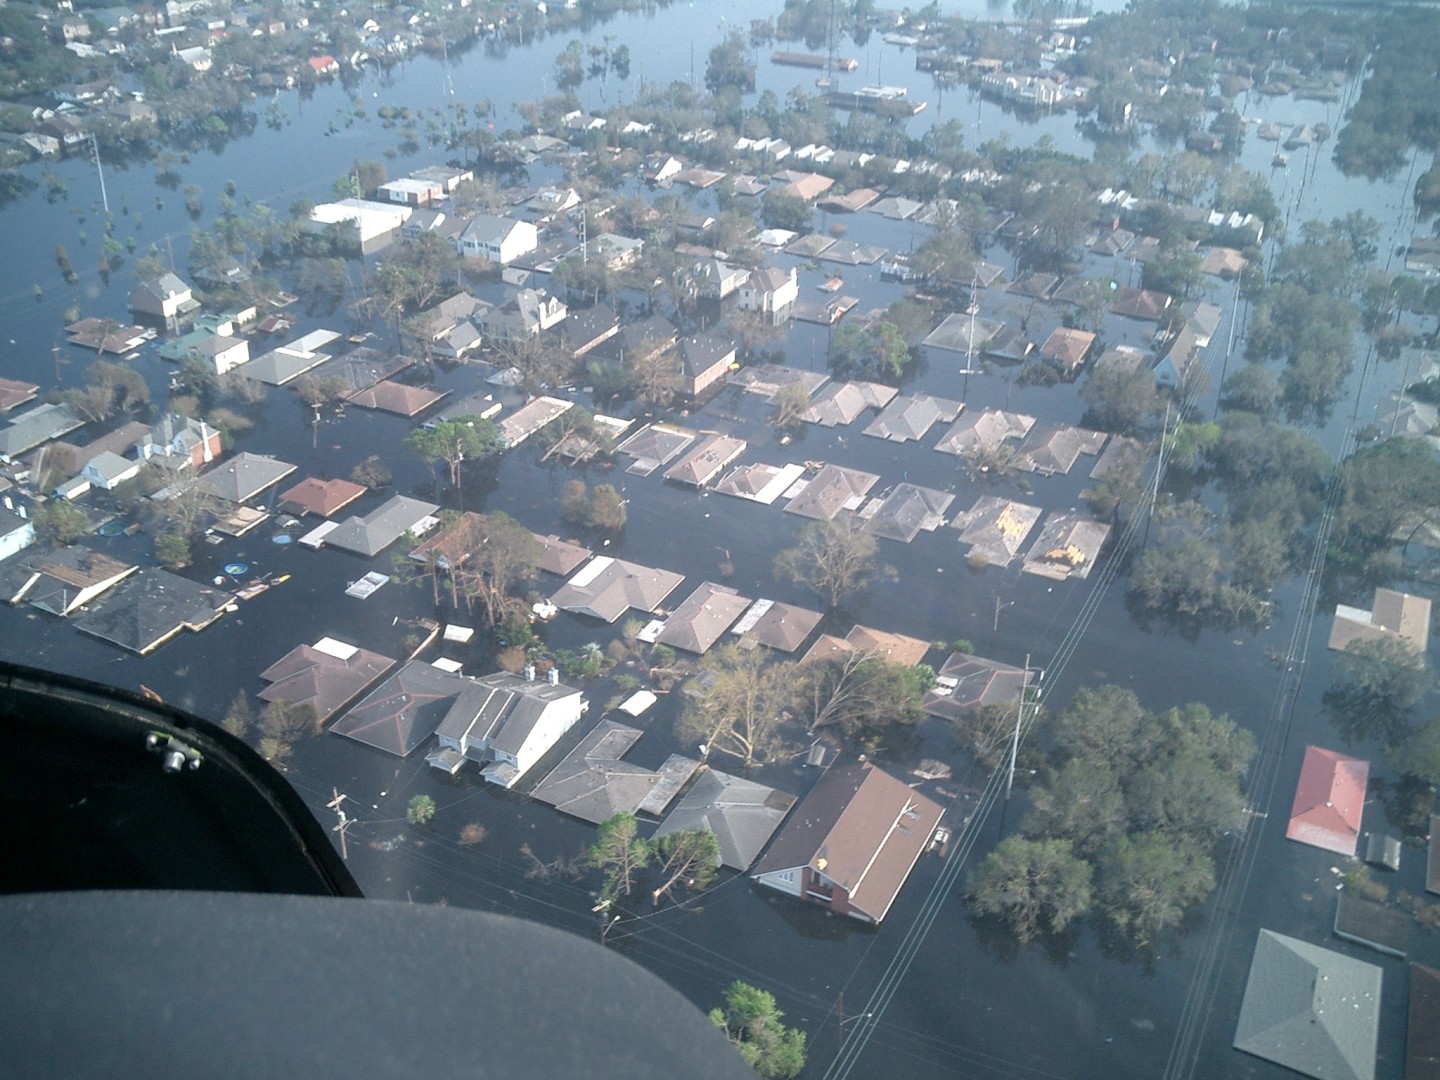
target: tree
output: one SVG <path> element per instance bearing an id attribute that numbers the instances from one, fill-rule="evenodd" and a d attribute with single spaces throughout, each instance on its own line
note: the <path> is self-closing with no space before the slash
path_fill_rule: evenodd
<path id="1" fill-rule="evenodd" d="M 297 704 L 277 699 L 268 702 L 258 718 L 264 736 L 283 742 L 290 743 L 317 733 L 319 726 L 319 719 L 315 708 L 308 704 Z"/>
<path id="2" fill-rule="evenodd" d="M 564 484 L 560 499 L 561 515 L 565 520 L 575 524 L 587 524 L 589 517 L 589 493 L 584 481 L 572 478 Z"/>
<path id="3" fill-rule="evenodd" d="M 777 1008 L 773 994 L 737 980 L 726 991 L 724 1008 L 713 1008 L 708 1017 L 716 1027 L 721 1029 L 760 1076 L 768 1078 L 792 1078 L 798 1076 L 805 1063 L 806 1035 L 798 1029 L 787 1027 L 781 1023 L 784 1014 Z"/>
<path id="4" fill-rule="evenodd" d="M 741 759 L 745 768 L 772 759 L 785 745 L 780 726 L 794 672 L 791 664 L 768 664 L 763 650 L 743 647 L 738 643 L 731 643 L 708 653 L 700 665 L 710 681 L 703 695 L 688 702 L 677 726 L 677 735 L 685 741 L 702 743 L 704 756 L 715 750 Z"/>
<path id="5" fill-rule="evenodd" d="M 876 541 L 872 535 L 850 521 L 822 521 L 806 524 L 798 533 L 796 546 L 780 551 L 773 560 L 776 577 L 813 589 L 833 610 L 843 598 L 862 590 L 876 571 Z"/>
<path id="6" fill-rule="evenodd" d="M 253 715 L 248 697 L 243 690 L 237 693 L 221 722 L 222 729 L 236 738 L 245 738 L 253 723 Z"/>
<path id="7" fill-rule="evenodd" d="M 1390 743 L 1398 743 L 1406 734 L 1409 711 L 1422 699 L 1431 682 L 1429 664 L 1426 656 L 1401 639 L 1386 636 L 1372 639 L 1351 641 L 1338 655 L 1334 679 L 1324 698 L 1326 705 L 1338 714 L 1343 727 L 1355 738 L 1378 736 Z"/>
<path id="8" fill-rule="evenodd" d="M 1209 855 L 1159 832 L 1146 832 L 1116 839 L 1101 857 L 1099 874 L 1100 894 L 1106 919 L 1120 933 L 1142 945 L 1151 944 L 1160 933 L 1177 925 L 1192 906 L 1204 898 L 1215 887 L 1215 867 Z"/>
<path id="9" fill-rule="evenodd" d="M 188 534 L 178 529 L 169 529 L 158 535 L 155 541 L 155 556 L 162 566 L 172 571 L 182 569 L 190 564 L 192 557 L 191 544 Z"/>
<path id="10" fill-rule="evenodd" d="M 837 379 L 868 379 L 896 384 L 912 360 L 909 346 L 894 323 L 883 320 L 869 327 L 847 323 L 832 334 L 828 355 L 830 368 Z"/>
<path id="11" fill-rule="evenodd" d="M 778 429 L 787 430 L 797 427 L 802 423 L 802 417 L 809 407 L 810 395 L 806 387 L 798 382 L 789 382 L 780 387 L 773 400 L 774 412 L 772 421 Z"/>
<path id="12" fill-rule="evenodd" d="M 459 526 L 467 529 L 467 558 L 459 565 L 452 564 L 450 572 L 468 602 L 480 600 L 488 623 L 492 627 L 501 623 L 511 602 L 510 592 L 515 586 L 531 577 L 538 567 L 542 553 L 540 545 L 532 533 L 509 515 L 496 511 L 482 517 L 463 519 L 470 524 Z"/>
<path id="13" fill-rule="evenodd" d="M 588 514 L 589 523 L 594 527 L 611 532 L 617 532 L 624 528 L 627 518 L 626 502 L 617 489 L 611 484 L 601 484 L 592 489 Z"/>
<path id="14" fill-rule="evenodd" d="M 808 716 L 808 728 L 812 732 L 822 727 L 832 727 L 850 738 L 878 739 L 891 727 L 913 725 L 921 719 L 923 695 L 934 683 L 934 673 L 928 666 L 908 667 L 889 661 L 879 654 L 856 649 L 834 660 L 814 661 L 803 666 L 796 676 L 796 699 Z"/>
<path id="15" fill-rule="evenodd" d="M 87 419 L 93 421 L 105 420 L 119 412 L 143 412 L 150 404 L 150 391 L 141 373 L 127 365 L 104 360 L 96 360 L 86 369 L 85 385 L 64 391 L 63 398 Z"/>
<path id="16" fill-rule="evenodd" d="M 652 845 L 659 867 L 662 883 L 652 891 L 652 903 L 658 906 L 661 896 L 672 895 L 674 888 L 683 883 L 687 888 L 704 889 L 713 879 L 720 864 L 720 849 L 715 834 L 708 829 L 694 830 L 677 830 L 655 840 Z"/>
<path id="17" fill-rule="evenodd" d="M 83 509 L 64 499 L 51 499 L 34 511 L 33 524 L 37 540 L 43 543 L 65 545 L 72 544 L 90 532 L 92 523 Z"/>
<path id="18" fill-rule="evenodd" d="M 801 196 L 774 191 L 766 194 L 761 209 L 761 219 L 766 227 L 785 230 L 803 234 L 810 232 L 813 219 L 813 210 Z"/>
<path id="19" fill-rule="evenodd" d="M 682 372 L 678 357 L 674 352 L 664 349 L 642 349 L 632 354 L 628 364 L 628 379 L 638 397 L 660 408 L 666 407 L 680 388 Z"/>
<path id="20" fill-rule="evenodd" d="M 1003 919 L 1023 943 L 1043 932 L 1059 933 L 1089 910 L 1093 897 L 1093 871 L 1091 865 L 1076 855 L 1069 841 L 1059 839 L 1033 840 L 1010 835 L 983 861 L 969 884 L 966 896 L 974 912 Z"/>
<path id="21" fill-rule="evenodd" d="M 732 31 L 723 42 L 713 47 L 708 56 L 705 77 L 706 88 L 713 94 L 719 94 L 723 89 L 734 88 L 746 93 L 755 89 L 756 69 L 750 58 L 750 50 L 744 33 L 738 29 Z"/>
<path id="22" fill-rule="evenodd" d="M 473 460 L 500 452 L 500 441 L 498 433 L 490 421 L 477 416 L 464 416 L 453 420 L 439 421 L 432 426 L 416 428 L 404 441 L 405 448 L 420 457 L 433 467 L 442 461 L 448 465 L 450 484 L 461 493 L 461 465 L 468 460 Z"/>
<path id="23" fill-rule="evenodd" d="M 351 480 L 371 489 L 376 489 L 386 487 L 392 482 L 393 478 L 391 471 L 379 456 L 371 454 L 355 466 L 351 473 Z"/>
<path id="24" fill-rule="evenodd" d="M 1079 394 L 1087 406 L 1084 422 L 1090 426 L 1102 430 L 1126 434 L 1138 434 L 1154 429 L 1162 408 L 1153 373 L 1143 364 L 1131 365 L 1117 363 L 1098 366 L 1091 372 Z"/>
<path id="25" fill-rule="evenodd" d="M 406 811 L 406 819 L 409 824 L 417 826 L 422 826 L 429 823 L 433 818 L 436 812 L 436 805 L 430 796 L 422 794 L 417 794 L 409 801 Z"/>
<path id="26" fill-rule="evenodd" d="M 1343 463 L 1341 478 L 1343 493 L 1336 524 L 1341 546 L 1350 555 L 1364 559 L 1392 546 L 1400 538 L 1409 538 L 1440 514 L 1440 464 L 1426 441 L 1417 438 L 1399 437 L 1361 448 Z"/>
<path id="27" fill-rule="evenodd" d="M 622 810 L 600 824 L 596 842 L 588 851 L 589 865 L 604 871 L 604 882 L 601 892 L 601 902 L 607 905 L 618 897 L 630 895 L 635 874 L 648 864 L 651 854 L 650 844 L 637 834 L 637 820 L 634 814 Z"/>

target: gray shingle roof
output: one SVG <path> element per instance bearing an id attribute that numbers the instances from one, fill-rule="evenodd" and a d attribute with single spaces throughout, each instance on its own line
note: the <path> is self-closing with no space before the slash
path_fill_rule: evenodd
<path id="1" fill-rule="evenodd" d="M 1234 1047 L 1320 1080 L 1372 1080 L 1375 1072 L 1382 973 L 1381 967 L 1265 929 L 1260 930 L 1234 1040 Z"/>
<path id="2" fill-rule="evenodd" d="M 718 840 L 720 864 L 743 872 L 748 869 L 795 803 L 796 797 L 788 793 L 710 768 L 701 774 L 653 835 L 658 838 L 676 831 L 709 829 Z"/>

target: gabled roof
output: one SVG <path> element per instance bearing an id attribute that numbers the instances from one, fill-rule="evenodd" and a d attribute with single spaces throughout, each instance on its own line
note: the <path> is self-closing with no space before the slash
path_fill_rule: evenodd
<path id="1" fill-rule="evenodd" d="M 790 816 L 786 825 L 777 833 L 769 850 L 751 872 L 757 880 L 772 872 L 807 867 L 847 891 L 849 905 L 875 924 L 883 920 L 943 814 L 942 807 L 869 762 L 832 766 Z"/>
<path id="2" fill-rule="evenodd" d="M 51 439 L 60 437 L 82 426 L 83 421 L 70 405 L 48 403 L 35 406 L 13 417 L 8 424 L 0 428 L 0 456 L 13 458 Z"/>
<path id="3" fill-rule="evenodd" d="M 613 622 L 632 607 L 652 613 L 684 579 L 683 575 L 603 556 L 596 556 L 551 597 L 551 602 L 559 608 Z"/>
<path id="4" fill-rule="evenodd" d="M 462 677 L 445 672 L 423 661 L 413 660 L 392 675 L 331 727 L 331 731 L 396 756 L 406 757 L 432 735 L 444 718 L 451 703 L 469 683 Z"/>
<path id="5" fill-rule="evenodd" d="M 1431 603 L 1429 599 L 1384 588 L 1376 588 L 1370 612 L 1338 604 L 1328 643 L 1330 649 L 1346 649 L 1354 641 L 1368 641 L 1386 638 L 1403 641 L 1421 654 L 1427 651 Z"/>
<path id="6" fill-rule="evenodd" d="M 199 631 L 218 619 L 231 598 L 229 594 L 159 569 L 135 575 L 127 580 L 96 610 L 75 621 L 78 629 L 144 656 L 183 629 Z"/>
<path id="7" fill-rule="evenodd" d="M 439 511 L 439 505 L 404 496 L 396 495 L 364 517 L 353 516 L 342 522 L 325 536 L 325 545 L 373 557 L 398 540 L 407 532 L 415 529 Z"/>
<path id="8" fill-rule="evenodd" d="M 698 378 L 720 365 L 732 362 L 737 350 L 734 342 L 709 333 L 702 333 L 679 339 L 678 346 L 683 374 L 688 378 Z"/>
<path id="9" fill-rule="evenodd" d="M 38 385 L 9 378 L 0 377 L 0 411 L 8 411 L 35 398 L 39 389 Z"/>
<path id="10" fill-rule="evenodd" d="M 573 407 L 574 401 L 547 396 L 542 396 L 534 399 L 501 420 L 496 426 L 502 444 L 508 448 L 518 445 L 535 432 L 548 424 Z"/>
<path id="11" fill-rule="evenodd" d="M 1287 838 L 1340 854 L 1353 856 L 1357 848 L 1368 780 L 1369 762 L 1313 745 L 1307 747 L 1286 833 Z"/>
<path id="12" fill-rule="evenodd" d="M 364 494 L 367 490 L 364 486 L 342 478 L 323 480 L 313 477 L 309 477 L 280 494 L 279 498 L 282 503 L 300 513 L 328 517 L 342 509 Z"/>
<path id="13" fill-rule="evenodd" d="M 1172 297 L 1168 294 L 1158 291 L 1126 286 L 1119 289 L 1116 294 L 1117 298 L 1110 308 L 1111 312 L 1119 316 L 1148 321 L 1156 321 L 1159 317 L 1172 303 Z"/>
<path id="14" fill-rule="evenodd" d="M 718 864 L 744 872 L 748 869 L 796 801 L 794 795 L 713 769 L 707 769 L 700 774 L 691 787 L 654 833 L 656 839 L 677 831 L 709 829 L 716 836 L 719 849 Z"/>
<path id="15" fill-rule="evenodd" d="M 454 740 L 485 741 L 497 750 L 513 755 L 518 753 L 552 704 L 581 695 L 580 691 L 564 684 L 527 679 L 512 673 L 502 671 L 469 681 L 451 704 L 436 731 L 439 736 Z"/>
<path id="16" fill-rule="evenodd" d="M 138 569 L 137 565 L 121 561 L 80 546 L 71 546 L 53 550 L 26 554 L 15 561 L 6 563 L 5 585 L 6 597 L 11 603 L 27 603 L 37 608 L 63 617 L 106 592 Z"/>
<path id="17" fill-rule="evenodd" d="M 744 451 L 747 445 L 745 440 L 730 436 L 715 434 L 708 437 L 664 473 L 665 478 L 697 487 L 703 487 L 718 475 L 721 471 Z"/>
<path id="18" fill-rule="evenodd" d="M 265 456 L 243 452 L 203 474 L 197 485 L 199 490 L 230 502 L 243 503 L 297 470 L 295 465 Z"/>
<path id="19" fill-rule="evenodd" d="M 1263 928 L 1259 933 L 1234 1040 L 1234 1047 L 1318 1080 L 1374 1080 L 1382 975 L 1382 968 Z"/>
<path id="20" fill-rule="evenodd" d="M 750 599 L 739 595 L 732 588 L 705 582 L 677 607 L 667 620 L 657 639 L 661 643 L 697 654 L 704 654 L 750 606 Z"/>
<path id="21" fill-rule="evenodd" d="M 396 661 L 388 656 L 325 638 L 313 646 L 303 644 L 294 648 L 260 674 L 260 678 L 270 684 L 257 695 L 265 701 L 283 701 L 293 705 L 308 705 L 314 708 L 320 722 L 324 723 L 394 666 Z"/>

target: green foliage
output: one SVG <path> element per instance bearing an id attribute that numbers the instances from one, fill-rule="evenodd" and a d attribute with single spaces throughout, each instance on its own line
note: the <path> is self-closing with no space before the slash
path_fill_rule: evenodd
<path id="1" fill-rule="evenodd" d="M 766 193 L 762 206 L 761 218 L 766 227 L 787 230 L 802 234 L 810 233 L 813 216 L 812 208 L 804 199 L 798 196 L 777 192 Z"/>
<path id="2" fill-rule="evenodd" d="M 745 767 L 773 759 L 786 748 L 780 725 L 796 679 L 795 664 L 787 663 L 768 664 L 767 650 L 746 648 L 734 642 L 710 651 L 700 664 L 708 682 L 702 695 L 688 700 L 675 730 L 682 741 L 704 744 L 707 753 L 720 752 L 739 758 Z"/>
<path id="3" fill-rule="evenodd" d="M 458 488 L 461 483 L 461 466 L 465 461 L 478 459 L 498 453 L 500 449 L 500 439 L 495 427 L 489 420 L 476 416 L 467 416 L 436 423 L 433 427 L 417 427 L 404 441 L 405 448 L 432 465 L 443 461 L 448 466 L 451 485 Z"/>
<path id="4" fill-rule="evenodd" d="M 651 849 L 659 865 L 660 883 L 652 892 L 652 902 L 657 904 L 662 896 L 673 895 L 673 890 L 683 885 L 687 889 L 704 890 L 714 878 L 720 865 L 720 851 L 718 841 L 714 833 L 708 829 L 694 830 L 676 830 L 652 842 Z"/>
<path id="5" fill-rule="evenodd" d="M 1337 657 L 1334 680 L 1324 696 L 1325 704 L 1336 714 L 1337 724 L 1348 737 L 1357 740 L 1379 737 L 1392 747 L 1403 745 L 1409 736 L 1409 714 L 1430 687 L 1430 667 L 1426 656 L 1399 638 L 1384 636 L 1366 640 L 1352 640 Z"/>
<path id="6" fill-rule="evenodd" d="M 1060 933 L 1075 919 L 1087 914 L 1092 904 L 1094 871 L 1090 864 L 1076 855 L 1068 841 L 1061 839 L 1033 840 L 1013 835 L 1002 841 L 973 874 L 965 894 L 974 912 L 1003 919 L 1023 943 L 1044 932 Z"/>
<path id="7" fill-rule="evenodd" d="M 1058 929 L 1089 906 L 1091 880 L 1096 908 L 1110 929 L 1144 945 L 1175 925 L 1215 887 L 1213 854 L 1226 836 L 1243 827 L 1245 802 L 1240 786 L 1256 751 L 1252 734 L 1197 703 L 1156 715 L 1143 708 L 1134 692 L 1113 685 L 1079 690 L 1068 709 L 1053 720 L 1051 756 L 1031 794 L 1031 810 L 1022 824 L 1023 837 L 1011 837 L 984 862 L 969 891 L 976 909 L 1008 919 L 1023 940 L 1045 929 Z M 1049 891 L 1063 887 L 1061 904 Z"/>
<path id="8" fill-rule="evenodd" d="M 926 666 L 908 667 L 886 660 L 884 656 L 857 650 L 832 660 L 816 660 L 802 666 L 795 675 L 795 699 L 812 732 L 824 726 L 837 730 L 847 738 L 868 744 L 882 741 L 889 730 L 913 726 L 921 720 L 923 695 L 934 683 L 934 672 Z"/>
<path id="9" fill-rule="evenodd" d="M 155 556 L 162 566 L 172 571 L 182 569 L 190 564 L 192 556 L 190 539 L 183 531 L 172 529 L 159 534 L 155 541 Z"/>
<path id="10" fill-rule="evenodd" d="M 625 527 L 627 516 L 626 501 L 612 484 L 599 484 L 593 489 L 590 496 L 588 512 L 588 521 L 593 527 L 611 532 L 617 532 Z"/>
<path id="11" fill-rule="evenodd" d="M 436 806 L 433 799 L 429 795 L 417 794 L 409 801 L 406 811 L 406 820 L 410 825 L 421 826 L 428 824 L 434 817 L 436 812 Z"/>
<path id="12" fill-rule="evenodd" d="M 1336 524 L 1336 543 L 1346 555 L 1363 561 L 1413 535 L 1440 514 L 1440 465 L 1428 444 L 1419 438 L 1399 437 L 1361 448 L 1343 463 L 1341 479 L 1343 493 Z"/>
<path id="13" fill-rule="evenodd" d="M 888 320 L 883 320 L 869 327 L 862 327 L 858 324 L 846 323 L 832 334 L 829 349 L 829 365 L 836 379 L 865 379 L 896 384 L 912 362 L 910 348 L 896 325 Z"/>
<path id="14" fill-rule="evenodd" d="M 589 865 L 604 871 L 604 882 L 601 892 L 601 902 L 607 905 L 619 897 L 630 895 L 635 874 L 649 863 L 651 852 L 649 843 L 637 834 L 637 820 L 634 814 L 622 810 L 600 824 L 595 844 L 588 850 Z"/>
<path id="15" fill-rule="evenodd" d="M 238 738 L 244 738 L 249 732 L 253 724 L 253 714 L 248 697 L 243 690 L 237 693 L 221 722 L 221 727 L 228 733 Z"/>
<path id="16" fill-rule="evenodd" d="M 704 84 L 713 95 L 732 88 L 746 93 L 755 89 L 756 71 L 745 34 L 738 29 L 732 31 L 723 42 L 713 47 L 708 56 Z"/>
<path id="17" fill-rule="evenodd" d="M 83 509 L 64 499 L 51 499 L 33 512 L 33 524 L 38 542 L 65 545 L 72 544 L 90 532 L 91 528 L 90 519 Z"/>
<path id="18" fill-rule="evenodd" d="M 714 1008 L 709 1015 L 711 1022 L 722 1030 L 760 1076 L 770 1078 L 792 1078 L 798 1076 L 804 1067 L 806 1040 L 804 1032 L 781 1024 L 783 1014 L 777 1007 L 774 997 L 768 992 L 737 980 L 726 991 L 724 1008 Z"/>

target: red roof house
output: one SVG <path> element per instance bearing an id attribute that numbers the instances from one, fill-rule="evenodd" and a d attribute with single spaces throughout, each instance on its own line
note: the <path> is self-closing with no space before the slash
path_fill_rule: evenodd
<path id="1" fill-rule="evenodd" d="M 1307 748 L 1286 834 L 1290 839 L 1340 854 L 1354 856 L 1357 848 L 1370 765 L 1366 761 L 1312 745 Z"/>
<path id="2" fill-rule="evenodd" d="M 937 803 L 865 760 L 830 768 L 794 812 L 750 876 L 759 883 L 871 924 L 881 923 L 915 864 L 926 848 L 944 811 Z"/>

